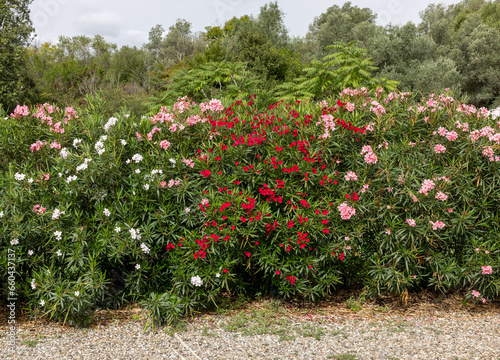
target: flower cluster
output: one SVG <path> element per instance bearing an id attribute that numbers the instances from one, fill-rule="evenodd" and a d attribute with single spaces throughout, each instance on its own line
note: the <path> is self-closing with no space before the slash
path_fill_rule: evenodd
<path id="1" fill-rule="evenodd" d="M 192 285 L 199 287 L 203 285 L 203 282 L 201 278 L 199 277 L 201 276 L 193 276 L 190 281 Z"/>
<path id="2" fill-rule="evenodd" d="M 365 154 L 365 155 L 364 159 L 367 164 L 373 164 L 377 163 L 378 159 L 376 155 L 373 151 L 371 147 L 372 146 L 366 145 L 362 147 L 361 155 Z"/>
<path id="3" fill-rule="evenodd" d="M 353 216 L 356 214 L 356 210 L 353 208 L 347 205 L 345 202 L 338 206 L 338 209 L 343 220 L 348 220 Z"/>
<path id="4" fill-rule="evenodd" d="M 427 196 L 429 191 L 430 191 L 435 188 L 435 183 L 431 180 L 430 179 L 426 179 L 422 184 L 421 189 L 420 187 L 419 193 L 423 194 L 426 196 Z"/>

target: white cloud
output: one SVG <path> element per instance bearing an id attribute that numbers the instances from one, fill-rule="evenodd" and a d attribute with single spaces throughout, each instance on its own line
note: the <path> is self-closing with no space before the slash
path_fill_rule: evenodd
<path id="1" fill-rule="evenodd" d="M 148 32 L 139 30 L 127 30 L 121 34 L 122 41 L 124 41 L 127 45 L 141 47 L 144 43 L 148 42 Z"/>
<path id="2" fill-rule="evenodd" d="M 117 37 L 121 34 L 121 24 L 122 20 L 119 14 L 115 12 L 88 12 L 81 15 L 78 19 L 76 23 L 76 29 L 87 34 L 99 34 L 104 36 Z"/>

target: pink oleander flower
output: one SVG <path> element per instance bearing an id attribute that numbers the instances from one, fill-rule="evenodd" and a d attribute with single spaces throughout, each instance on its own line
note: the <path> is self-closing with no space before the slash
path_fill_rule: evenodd
<path id="1" fill-rule="evenodd" d="M 391 230 L 390 229 L 386 229 L 385 234 L 390 235 L 391 234 Z"/>
<path id="2" fill-rule="evenodd" d="M 408 225 L 413 227 L 416 226 L 416 221 L 413 219 L 407 219 L 406 222 Z"/>
<path id="3" fill-rule="evenodd" d="M 432 224 L 433 231 L 434 230 L 441 229 L 446 225 L 443 222 L 439 221 L 434 222 L 430 221 L 428 222 Z"/>
<path id="4" fill-rule="evenodd" d="M 472 290 L 472 296 L 477 298 L 481 295 L 480 294 L 478 291 L 474 290 Z"/>
<path id="5" fill-rule="evenodd" d="M 492 267 L 490 266 L 482 266 L 481 269 L 482 269 L 482 273 L 483 275 L 488 274 L 492 274 Z"/>
<path id="6" fill-rule="evenodd" d="M 451 131 L 447 133 L 446 136 L 449 141 L 455 141 L 457 139 L 458 135 L 455 131 Z"/>
<path id="7" fill-rule="evenodd" d="M 443 145 L 439 144 L 436 144 L 434 147 L 434 151 L 439 154 L 439 153 L 443 153 L 447 150 L 446 149 Z"/>
<path id="8" fill-rule="evenodd" d="M 364 184 L 362 189 L 359 191 L 362 193 L 366 192 L 369 188 L 369 185 L 368 184 Z"/>
<path id="9" fill-rule="evenodd" d="M 33 211 L 39 214 L 42 214 L 46 212 L 46 208 L 42 207 L 40 204 L 36 204 L 33 208 Z"/>
<path id="10" fill-rule="evenodd" d="M 425 194 L 425 196 L 427 196 L 429 191 L 430 191 L 435 187 L 435 183 L 431 180 L 430 179 L 426 179 L 422 184 L 421 188 L 418 193 Z"/>
<path id="11" fill-rule="evenodd" d="M 469 136 L 472 142 L 473 142 L 477 141 L 480 137 L 481 135 L 479 131 L 480 130 L 473 130 L 475 131 L 471 132 Z"/>
<path id="12" fill-rule="evenodd" d="M 435 198 L 442 201 L 446 201 L 448 197 L 449 196 L 444 193 L 440 191 L 436 194 Z"/>
<path id="13" fill-rule="evenodd" d="M 367 153 L 364 158 L 364 159 L 367 164 L 373 164 L 377 163 L 378 159 L 374 152 L 370 152 L 372 153 Z"/>
<path id="14" fill-rule="evenodd" d="M 347 111 L 351 112 L 354 111 L 355 107 L 355 104 L 353 103 L 348 102 L 345 106 Z"/>
<path id="15" fill-rule="evenodd" d="M 17 105 L 14 111 L 10 116 L 14 118 L 18 118 L 18 119 L 22 117 L 30 115 L 29 114 L 29 110 L 28 106 L 24 105 L 23 106 Z"/>
<path id="16" fill-rule="evenodd" d="M 161 142 L 160 140 L 160 147 L 166 150 L 170 147 L 171 143 L 170 142 L 166 140 L 162 140 Z"/>
<path id="17" fill-rule="evenodd" d="M 224 108 L 220 100 L 213 99 L 209 102 L 208 106 L 211 111 L 215 112 L 219 112 L 224 110 Z"/>
<path id="18" fill-rule="evenodd" d="M 38 151 L 42 148 L 41 147 L 47 144 L 47 142 L 43 142 L 39 140 L 38 139 L 35 143 L 31 144 L 30 148 L 31 152 Z"/>
<path id="19" fill-rule="evenodd" d="M 151 132 L 148 133 L 147 136 L 148 141 L 152 141 L 153 137 L 153 136 L 156 132 L 160 132 L 161 130 L 160 128 L 155 126 L 151 131 Z"/>
<path id="20" fill-rule="evenodd" d="M 490 158 L 494 156 L 494 149 L 490 147 L 483 147 L 482 155 L 483 154 L 485 156 Z"/>
<path id="21" fill-rule="evenodd" d="M 194 168 L 194 160 L 188 159 L 183 158 L 182 162 L 188 166 L 192 168 Z"/>
<path id="22" fill-rule="evenodd" d="M 367 145 L 363 146 L 361 153 L 362 154 L 369 153 L 373 152 L 371 146 Z"/>
<path id="23" fill-rule="evenodd" d="M 358 178 L 355 172 L 349 171 L 348 171 L 345 176 L 345 180 L 348 181 L 352 180 L 357 182 Z"/>
<path id="24" fill-rule="evenodd" d="M 50 148 L 61 149 L 61 145 L 56 141 L 55 141 L 50 144 Z"/>
<path id="25" fill-rule="evenodd" d="M 438 130 L 438 134 L 441 136 L 445 136 L 448 132 L 448 130 L 447 129 L 443 127 L 439 127 Z"/>
<path id="26" fill-rule="evenodd" d="M 169 188 L 172 188 L 174 186 L 179 186 L 180 184 L 180 180 L 178 180 L 170 179 L 168 185 Z"/>
<path id="27" fill-rule="evenodd" d="M 353 208 L 347 205 L 345 202 L 338 206 L 338 209 L 341 215 L 341 218 L 344 220 L 348 220 L 353 216 L 356 214 L 356 210 Z"/>

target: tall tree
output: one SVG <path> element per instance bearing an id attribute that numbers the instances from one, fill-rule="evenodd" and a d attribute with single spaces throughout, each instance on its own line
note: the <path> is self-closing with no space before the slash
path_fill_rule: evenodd
<path id="1" fill-rule="evenodd" d="M 334 5 L 328 8 L 326 12 L 315 18 L 313 22 L 309 27 L 309 32 L 306 37 L 306 40 L 317 42 L 317 52 L 316 57 L 321 58 L 327 54 L 326 47 L 341 42 L 347 43 L 353 41 L 357 41 L 356 45 L 365 47 L 368 43 L 371 37 L 383 30 L 383 28 L 374 24 L 377 16 L 370 8 L 360 8 L 356 6 L 352 6 L 350 2 L 345 2 L 342 7 Z"/>
<path id="2" fill-rule="evenodd" d="M 29 15 L 29 5 L 32 0 L 3 0 L 0 4 L 0 106 L 8 110 L 14 106 L 21 98 L 23 92 L 22 75 L 25 47 L 29 41 L 33 29 Z"/>

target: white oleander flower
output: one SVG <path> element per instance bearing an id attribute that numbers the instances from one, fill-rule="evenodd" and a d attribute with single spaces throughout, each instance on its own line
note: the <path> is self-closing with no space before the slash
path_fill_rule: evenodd
<path id="1" fill-rule="evenodd" d="M 65 148 L 62 148 L 60 152 L 60 156 L 64 159 L 66 159 L 67 158 L 69 154 L 68 150 L 64 147 Z"/>
<path id="2" fill-rule="evenodd" d="M 131 238 L 135 240 L 135 239 L 140 240 L 141 238 L 141 236 L 138 229 L 136 230 L 135 231 L 132 227 L 129 231 L 129 232 L 131 236 Z"/>
<path id="3" fill-rule="evenodd" d="M 111 214 L 111 212 L 106 208 L 104 208 L 103 212 L 105 216 L 109 217 Z"/>
<path id="4" fill-rule="evenodd" d="M 97 154 L 102 155 L 105 151 L 104 144 L 100 139 L 95 145 L 95 150 L 99 153 Z"/>
<path id="5" fill-rule="evenodd" d="M 117 119 L 113 117 L 112 116 L 104 126 L 105 131 L 109 131 L 110 127 L 115 125 L 118 120 L 119 119 Z"/>
<path id="6" fill-rule="evenodd" d="M 146 244 L 142 243 L 141 242 L 140 248 L 141 246 L 142 251 L 147 254 L 149 254 L 150 250 L 150 249 Z"/>
<path id="7" fill-rule="evenodd" d="M 57 220 L 62 215 L 66 213 L 64 211 L 60 211 L 60 210 L 56 208 L 53 213 L 52 218 L 53 220 Z"/>
<path id="8" fill-rule="evenodd" d="M 203 283 L 202 279 L 198 276 L 193 276 L 190 281 L 193 285 L 198 287 L 203 285 Z"/>
<path id="9" fill-rule="evenodd" d="M 143 160 L 143 156 L 139 154 L 136 154 L 132 156 L 132 160 L 136 161 L 134 162 L 137 163 L 138 163 L 142 161 Z"/>

